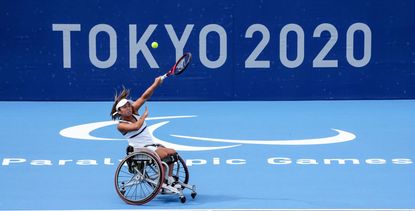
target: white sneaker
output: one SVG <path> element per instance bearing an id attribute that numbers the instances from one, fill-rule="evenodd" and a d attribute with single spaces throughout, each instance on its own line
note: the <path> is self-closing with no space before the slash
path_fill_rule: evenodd
<path id="1" fill-rule="evenodd" d="M 176 183 L 173 187 L 177 189 L 182 189 L 182 186 L 181 185 L 177 183 L 177 185 Z"/>
<path id="2" fill-rule="evenodd" d="M 177 181 L 171 176 L 169 176 L 167 180 L 167 184 L 170 185 L 171 185 L 175 182 Z"/>

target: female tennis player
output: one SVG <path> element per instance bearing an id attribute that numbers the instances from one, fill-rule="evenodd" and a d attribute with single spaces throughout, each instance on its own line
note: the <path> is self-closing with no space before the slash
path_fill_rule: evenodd
<path id="1" fill-rule="evenodd" d="M 130 90 L 123 88 L 122 92 L 119 95 L 115 94 L 115 101 L 112 107 L 111 114 L 113 120 L 119 119 L 119 123 L 117 127 L 118 131 L 128 140 L 129 145 L 127 148 L 127 154 L 133 152 L 135 148 L 146 148 L 156 152 L 159 156 L 161 160 L 169 164 L 169 175 L 171 175 L 172 167 L 173 162 L 177 161 L 177 154 L 175 150 L 157 145 L 153 140 L 145 121 L 148 115 L 148 110 L 146 106 L 144 113 L 140 116 L 138 115 L 138 111 L 143 104 L 151 97 L 156 88 L 162 84 L 163 80 L 161 76 L 156 78 L 153 84 L 135 101 L 129 100 Z"/>

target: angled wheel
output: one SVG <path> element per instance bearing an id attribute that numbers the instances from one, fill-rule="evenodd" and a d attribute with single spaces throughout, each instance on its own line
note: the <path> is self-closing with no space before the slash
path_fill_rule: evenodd
<path id="1" fill-rule="evenodd" d="M 114 179 L 116 192 L 120 197 L 123 200 L 127 203 L 137 205 L 142 205 L 152 200 L 159 192 L 162 186 L 164 179 L 164 173 L 161 162 L 158 157 L 152 153 L 144 152 L 136 152 L 129 155 L 121 161 L 116 170 Z"/>
<path id="2" fill-rule="evenodd" d="M 174 163 L 172 174 L 173 177 L 177 180 L 185 184 L 188 184 L 189 178 L 189 174 L 187 166 L 184 160 L 179 156 L 178 157 L 178 161 Z"/>

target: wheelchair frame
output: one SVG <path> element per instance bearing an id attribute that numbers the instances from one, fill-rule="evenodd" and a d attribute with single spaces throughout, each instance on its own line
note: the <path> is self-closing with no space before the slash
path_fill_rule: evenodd
<path id="1" fill-rule="evenodd" d="M 140 205 L 147 203 L 159 194 L 171 194 L 178 195 L 179 199 L 182 203 L 186 203 L 186 198 L 182 192 L 186 189 L 192 190 L 191 197 L 194 199 L 197 195 L 195 186 L 188 184 L 189 178 L 189 173 L 185 162 L 178 154 L 178 160 L 173 163 L 173 168 L 171 178 L 165 173 L 169 171 L 169 165 L 161 160 L 159 156 L 154 152 L 145 148 L 139 148 L 125 157 L 118 166 L 115 173 L 114 182 L 116 191 L 122 200 L 129 204 Z"/>

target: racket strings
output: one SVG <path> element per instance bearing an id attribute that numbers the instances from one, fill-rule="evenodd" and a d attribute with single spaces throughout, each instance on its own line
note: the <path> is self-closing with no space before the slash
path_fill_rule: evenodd
<path id="1" fill-rule="evenodd" d="M 184 69 L 189 61 L 189 58 L 185 57 L 187 58 L 182 59 L 176 66 L 176 71 L 179 72 Z"/>

